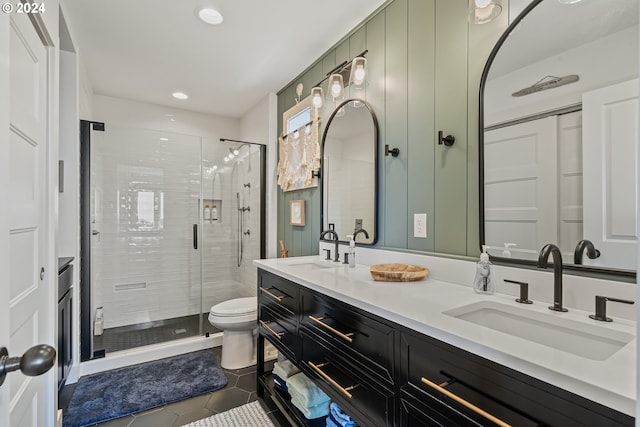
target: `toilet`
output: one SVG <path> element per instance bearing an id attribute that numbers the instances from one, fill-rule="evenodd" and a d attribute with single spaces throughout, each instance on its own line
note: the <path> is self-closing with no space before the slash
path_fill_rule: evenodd
<path id="1" fill-rule="evenodd" d="M 211 308 L 208 319 L 212 325 L 223 331 L 223 340 L 221 362 L 221 366 L 226 369 L 239 369 L 256 364 L 257 310 L 257 297 L 245 297 L 228 300 L 215 305 Z"/>

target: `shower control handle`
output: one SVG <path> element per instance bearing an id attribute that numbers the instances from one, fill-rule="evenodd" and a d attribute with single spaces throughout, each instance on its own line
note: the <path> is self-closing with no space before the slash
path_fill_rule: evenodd
<path id="1" fill-rule="evenodd" d="M 196 251 L 198 248 L 198 224 L 193 224 L 193 247 Z"/>

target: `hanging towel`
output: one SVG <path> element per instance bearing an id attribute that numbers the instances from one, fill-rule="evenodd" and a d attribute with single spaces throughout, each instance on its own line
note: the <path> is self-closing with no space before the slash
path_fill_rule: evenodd
<path id="1" fill-rule="evenodd" d="M 310 407 L 305 405 L 293 396 L 292 395 L 291 402 L 307 419 L 314 419 L 318 418 L 323 417 L 329 414 L 329 401 Z"/>
<path id="2" fill-rule="evenodd" d="M 296 397 L 298 402 L 307 407 L 313 407 L 330 401 L 330 398 L 303 373 L 298 373 L 287 379 L 287 385 L 289 393 L 292 397 Z"/>
<path id="3" fill-rule="evenodd" d="M 340 408 L 336 403 L 332 402 L 330 405 L 330 415 L 335 423 L 340 427 L 355 427 L 356 425 L 355 421 Z"/>
<path id="4" fill-rule="evenodd" d="M 272 372 L 273 374 L 278 376 L 282 379 L 286 381 L 290 377 L 300 372 L 300 370 L 288 360 L 279 361 L 274 363 L 274 366 Z"/>

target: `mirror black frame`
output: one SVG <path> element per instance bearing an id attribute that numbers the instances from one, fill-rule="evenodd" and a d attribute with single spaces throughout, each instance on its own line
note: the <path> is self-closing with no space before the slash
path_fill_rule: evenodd
<path id="1" fill-rule="evenodd" d="M 359 246 L 372 246 L 377 243 L 378 235 L 378 194 L 379 174 L 378 159 L 379 127 L 377 118 L 370 104 L 366 101 L 361 99 L 351 98 L 340 103 L 331 114 L 323 131 L 321 146 L 320 186 L 320 233 L 324 232 L 324 184 L 325 180 L 324 165 L 324 153 L 326 136 L 332 122 L 339 110 L 344 106 L 354 101 L 361 102 L 368 110 L 371 116 L 374 128 L 374 213 L 373 211 L 374 226 L 374 230 L 367 230 L 367 232 L 372 233 L 372 243 L 365 243 L 355 242 Z M 339 240 L 340 243 L 348 243 L 348 240 Z M 321 241 L 333 241 L 320 238 Z"/>
<path id="2" fill-rule="evenodd" d="M 479 246 L 480 252 L 485 241 L 484 214 L 484 93 L 487 76 L 495 58 L 505 41 L 526 15 L 544 0 L 532 0 L 510 24 L 498 40 L 491 51 L 483 70 L 480 81 L 479 94 L 478 134 L 479 174 Z M 576 275 L 595 277 L 606 279 L 630 282 L 636 282 L 637 271 L 604 267 L 570 264 L 564 263 L 562 269 Z M 499 264 L 537 268 L 537 262 L 533 260 L 517 259 L 490 255 L 491 261 Z"/>

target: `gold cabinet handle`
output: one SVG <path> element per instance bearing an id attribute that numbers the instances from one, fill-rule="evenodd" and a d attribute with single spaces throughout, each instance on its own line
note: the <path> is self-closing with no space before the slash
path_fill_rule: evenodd
<path id="1" fill-rule="evenodd" d="M 340 385 L 333 379 L 323 371 L 320 368 L 329 364 L 330 363 L 324 363 L 316 365 L 312 362 L 307 362 L 309 366 L 319 374 L 332 385 L 347 397 L 352 399 L 352 394 L 349 392 L 359 386 L 357 385 L 350 386 L 345 388 Z"/>
<path id="2" fill-rule="evenodd" d="M 260 324 L 266 329 L 270 332 L 276 337 L 281 340 L 283 334 L 284 336 L 285 332 L 276 333 L 273 329 L 269 326 L 270 325 L 262 320 L 260 320 Z"/>
<path id="3" fill-rule="evenodd" d="M 329 325 L 323 322 L 324 318 L 323 316 L 319 318 L 309 315 L 309 319 L 315 322 L 323 327 L 328 330 L 332 332 L 343 339 L 350 343 L 354 340 L 350 337 L 354 335 L 354 333 L 349 333 L 345 334 L 341 332 Z"/>
<path id="4" fill-rule="evenodd" d="M 512 426 L 490 414 L 449 391 L 439 385 L 436 384 L 423 377 L 422 376 L 421 381 L 425 384 L 443 394 L 454 400 L 467 408 L 491 421 L 498 425 L 502 427 L 510 427 Z"/>
<path id="5" fill-rule="evenodd" d="M 271 292 L 267 289 L 263 287 L 260 287 L 260 290 L 264 293 L 276 300 L 276 301 L 281 302 L 284 298 L 284 296 L 278 296 Z"/>

